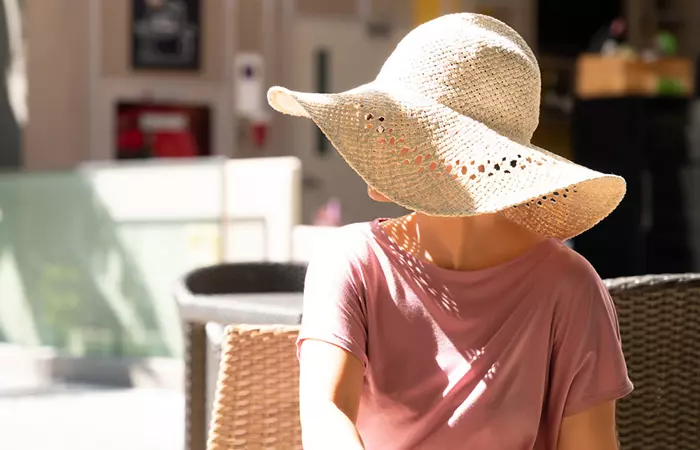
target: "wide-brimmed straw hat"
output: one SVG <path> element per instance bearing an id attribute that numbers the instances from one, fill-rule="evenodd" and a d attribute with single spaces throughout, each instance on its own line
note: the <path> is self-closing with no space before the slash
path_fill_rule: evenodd
<path id="1" fill-rule="evenodd" d="M 565 239 L 573 237 L 589 229 L 612 212 L 624 196 L 626 185 L 621 177 L 603 174 L 581 166 L 529 143 L 538 124 L 541 82 L 538 62 L 523 39 L 507 25 L 489 16 L 464 13 L 443 16 L 417 27 L 404 38 L 387 60 L 374 81 L 343 93 L 329 94 L 295 92 L 275 86 L 268 91 L 269 104 L 280 112 L 312 119 L 354 170 L 374 189 L 396 203 L 411 210 L 435 216 L 467 216 L 498 212 L 542 235 Z"/>

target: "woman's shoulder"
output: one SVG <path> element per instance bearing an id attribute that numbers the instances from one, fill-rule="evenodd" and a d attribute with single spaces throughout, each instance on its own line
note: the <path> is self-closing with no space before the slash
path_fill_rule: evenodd
<path id="1" fill-rule="evenodd" d="M 582 283 L 597 283 L 600 279 L 599 275 L 589 261 L 582 255 L 563 243 L 558 242 L 555 246 L 555 250 L 551 252 L 548 265 L 551 271 L 564 282 L 571 283 L 575 285 Z"/>
<path id="2" fill-rule="evenodd" d="M 570 306 L 575 305 L 579 308 L 585 308 L 594 303 L 608 303 L 608 297 L 607 290 L 600 276 L 590 262 L 581 254 L 563 244 L 559 244 L 551 256 L 548 266 L 548 276 L 556 287 L 556 294 L 557 303 Z"/>
<path id="3" fill-rule="evenodd" d="M 311 258 L 311 263 L 350 262 L 367 261 L 374 251 L 373 247 L 373 243 L 376 239 L 373 228 L 374 222 L 360 222 L 350 224 L 330 230 L 325 235 L 317 244 L 316 248 Z"/>
<path id="4" fill-rule="evenodd" d="M 370 274 L 374 273 L 377 261 L 374 245 L 372 244 L 373 234 L 371 223 L 355 223 L 328 231 L 322 242 L 318 243 L 309 261 L 306 280 L 307 291 L 322 289 L 338 290 L 352 292 L 359 296 L 364 289 Z"/>

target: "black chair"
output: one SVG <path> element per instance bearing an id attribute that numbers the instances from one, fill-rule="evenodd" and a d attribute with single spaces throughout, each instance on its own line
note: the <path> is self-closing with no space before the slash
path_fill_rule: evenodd
<path id="1" fill-rule="evenodd" d="M 186 275 L 177 285 L 175 296 L 180 306 L 187 304 L 189 308 L 196 307 L 198 300 L 222 302 L 231 301 L 240 294 L 265 293 L 299 293 L 303 291 L 306 269 L 306 264 L 302 263 L 235 263 L 223 264 L 197 269 Z M 186 450 L 205 450 L 207 437 L 206 408 L 207 385 L 206 387 L 207 349 L 206 320 L 184 318 L 185 349 L 186 431 Z M 301 317 L 300 310 L 298 316 L 291 319 L 299 324 Z M 265 318 L 264 306 L 259 312 Z M 217 317 L 211 317 L 209 321 L 215 321 Z M 275 323 L 272 317 L 268 322 Z"/>

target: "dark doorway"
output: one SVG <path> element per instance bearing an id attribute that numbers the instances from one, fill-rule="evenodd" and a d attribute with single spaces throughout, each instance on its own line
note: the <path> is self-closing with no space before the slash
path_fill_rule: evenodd
<path id="1" fill-rule="evenodd" d="M 594 34 L 617 17 L 623 15 L 623 6 L 621 0 L 588 0 L 584 2 L 574 2 L 558 0 L 538 0 L 538 50 L 540 54 L 562 57 L 574 57 L 586 50 Z"/>

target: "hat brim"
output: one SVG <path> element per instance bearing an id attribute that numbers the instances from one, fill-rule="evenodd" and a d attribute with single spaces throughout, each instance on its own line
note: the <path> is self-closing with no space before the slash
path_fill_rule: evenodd
<path id="1" fill-rule="evenodd" d="M 282 113 L 312 119 L 351 167 L 373 188 L 397 204 L 411 210 L 435 216 L 467 216 L 500 212 L 515 221 L 540 234 L 561 239 L 571 238 L 591 228 L 615 209 L 625 195 L 625 179 L 586 168 L 538 147 L 503 135 L 482 123 L 423 96 L 390 86 L 370 83 L 342 93 L 328 94 L 295 92 L 281 87 L 272 87 L 268 93 L 268 101 L 273 108 Z"/>

